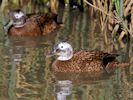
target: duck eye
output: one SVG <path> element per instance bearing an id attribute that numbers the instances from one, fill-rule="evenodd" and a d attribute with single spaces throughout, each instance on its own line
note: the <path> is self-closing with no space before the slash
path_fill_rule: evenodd
<path id="1" fill-rule="evenodd" d="M 63 46 L 60 47 L 63 48 Z"/>
<path id="2" fill-rule="evenodd" d="M 16 15 L 16 18 L 18 18 L 18 15 Z"/>
<path id="3" fill-rule="evenodd" d="M 17 15 L 15 15 L 15 18 L 19 18 L 19 16 Z"/>

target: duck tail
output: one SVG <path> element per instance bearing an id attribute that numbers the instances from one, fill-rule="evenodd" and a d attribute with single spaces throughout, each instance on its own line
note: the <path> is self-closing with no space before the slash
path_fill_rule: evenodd
<path id="1" fill-rule="evenodd" d="M 63 26 L 63 22 L 61 21 L 59 21 L 58 16 L 58 14 L 54 13 L 52 13 L 52 17 L 51 17 L 56 23 L 57 24 L 61 26 Z"/>
<path id="2" fill-rule="evenodd" d="M 56 21 L 57 21 L 58 14 L 56 13 L 51 13 L 51 17 Z"/>
<path id="3" fill-rule="evenodd" d="M 108 63 L 105 69 L 109 71 L 110 70 L 114 70 L 116 68 L 123 67 L 127 67 L 131 64 L 128 62 L 123 62 L 116 61 Z"/>

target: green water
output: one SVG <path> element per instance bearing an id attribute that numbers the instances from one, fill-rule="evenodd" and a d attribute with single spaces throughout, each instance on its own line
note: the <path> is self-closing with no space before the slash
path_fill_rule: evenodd
<path id="1" fill-rule="evenodd" d="M 116 41 L 110 37 L 111 33 L 103 34 L 100 29 L 99 19 L 96 17 L 90 15 L 90 10 L 88 10 L 83 13 L 74 10 L 70 12 L 67 7 L 64 12 L 63 20 L 64 26 L 60 29 L 52 33 L 47 36 L 39 37 L 18 37 L 10 38 L 5 35 L 6 33 L 4 32 L 2 23 L 1 22 L 0 33 L 1 34 L 0 41 L 0 100 L 132 100 L 133 98 L 133 47 L 132 42 L 126 43 Z M 55 58 L 46 58 L 47 53 L 51 51 L 54 44 L 62 40 L 65 40 L 72 44 L 74 50 L 86 49 L 91 50 L 99 50 L 107 52 L 112 53 L 112 52 L 120 54 L 119 61 L 130 61 L 131 65 L 126 68 L 120 68 L 115 71 L 112 75 L 107 74 L 97 77 L 91 75 L 91 77 L 85 73 L 83 75 L 75 74 L 69 74 L 55 75 L 51 70 L 51 65 Z M 57 83 L 65 80 L 73 82 L 69 85 L 62 89 Z M 67 92 L 66 94 L 63 92 Z"/>

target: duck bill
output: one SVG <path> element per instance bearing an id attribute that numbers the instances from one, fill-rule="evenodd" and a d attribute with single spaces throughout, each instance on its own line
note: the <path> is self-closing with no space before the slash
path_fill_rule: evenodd
<path id="1" fill-rule="evenodd" d="M 58 53 L 62 50 L 58 49 L 54 49 L 52 52 L 48 53 L 47 57 L 51 57 L 57 55 L 58 55 Z"/>
<path id="2" fill-rule="evenodd" d="M 55 52 L 51 52 L 47 54 L 47 57 L 51 57 L 56 55 L 56 53 Z"/>

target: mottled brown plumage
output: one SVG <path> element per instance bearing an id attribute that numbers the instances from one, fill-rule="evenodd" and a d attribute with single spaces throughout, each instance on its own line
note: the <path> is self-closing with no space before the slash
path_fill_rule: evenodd
<path id="1" fill-rule="evenodd" d="M 106 53 L 99 51 L 90 51 L 82 50 L 74 53 L 72 58 L 68 60 L 60 60 L 58 59 L 53 63 L 52 68 L 55 72 L 76 72 L 74 73 L 83 72 L 87 72 L 91 73 L 96 72 L 110 71 L 117 67 L 122 66 L 127 66 L 130 64 L 128 63 L 121 63 L 115 58 L 119 55 L 115 54 L 112 54 Z M 55 52 L 59 52 L 57 53 L 61 52 L 61 54 L 67 52 L 64 50 L 67 49 L 68 51 L 68 46 L 64 49 L 60 49 L 61 46 L 57 46 Z M 63 43 L 62 47 L 64 45 Z M 59 55 L 60 55 L 60 54 L 56 54 Z M 57 50 L 58 48 L 58 51 Z"/>
<path id="2" fill-rule="evenodd" d="M 52 32 L 58 28 L 59 28 L 60 24 L 59 26 L 59 22 L 58 24 L 56 20 L 57 15 L 49 14 L 29 14 L 31 15 L 26 15 L 25 17 L 25 21 L 22 27 L 17 27 L 17 28 L 12 25 L 8 30 L 8 35 L 13 36 L 32 36 L 45 35 Z"/>

